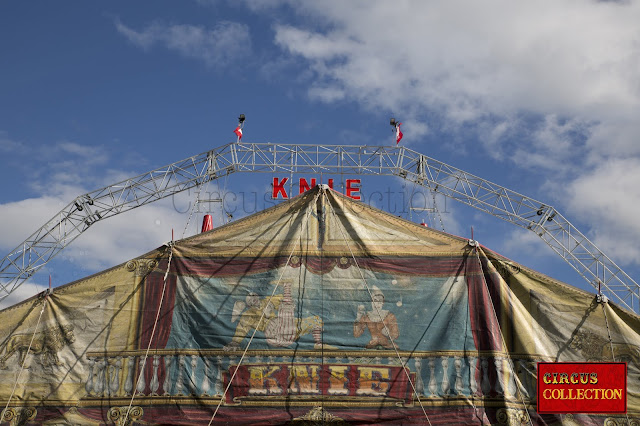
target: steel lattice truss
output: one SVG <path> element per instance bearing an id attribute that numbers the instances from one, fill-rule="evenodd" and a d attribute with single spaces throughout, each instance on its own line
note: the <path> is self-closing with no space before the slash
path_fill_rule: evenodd
<path id="1" fill-rule="evenodd" d="M 264 144 L 232 143 L 104 188 L 79 196 L 2 260 L 0 264 L 0 301 L 7 296 L 95 222 L 172 195 L 234 172 L 269 172 L 374 175 L 389 175 L 398 176 L 535 233 L 574 268 L 590 284 L 632 311 L 640 311 L 640 286 L 600 250 L 553 207 L 401 146 L 396 147 L 331 145 Z"/>

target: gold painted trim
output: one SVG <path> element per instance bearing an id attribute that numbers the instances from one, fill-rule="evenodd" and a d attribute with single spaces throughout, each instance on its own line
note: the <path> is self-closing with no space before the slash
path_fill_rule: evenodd
<path id="1" fill-rule="evenodd" d="M 351 252 L 347 249 L 340 250 L 334 249 L 330 249 L 322 251 L 314 250 L 302 250 L 284 251 L 278 250 L 277 252 L 265 254 L 264 250 L 242 248 L 242 249 L 233 250 L 217 251 L 214 254 L 209 251 L 199 251 L 183 250 L 188 251 L 188 255 L 178 256 L 175 258 L 190 258 L 194 256 L 213 259 L 222 258 L 227 258 L 244 254 L 254 257 L 264 258 L 273 257 L 287 257 L 292 251 L 296 256 L 303 257 L 307 256 L 324 257 L 343 257 L 352 258 Z M 365 252 L 354 251 L 354 255 L 364 257 L 385 257 L 412 256 L 425 258 L 425 253 L 430 256 L 437 257 L 459 256 L 466 254 L 469 250 L 463 248 L 446 251 L 430 251 L 421 246 L 422 250 L 410 251 L 369 250 Z"/>
<path id="2" fill-rule="evenodd" d="M 342 401 L 332 401 L 325 398 L 322 401 L 322 406 L 336 408 L 368 408 L 391 407 L 398 407 L 411 408 L 415 405 L 411 404 L 407 405 L 403 400 L 384 400 L 368 402 Z M 263 401 L 241 398 L 238 405 L 248 407 L 305 407 L 318 405 L 319 399 L 299 400 Z"/>
<path id="3" fill-rule="evenodd" d="M 449 357 L 474 357 L 478 358 L 497 357 L 536 361 L 554 360 L 555 357 L 541 354 L 513 353 L 498 351 L 401 351 L 397 352 L 388 350 L 279 350 L 259 349 L 247 351 L 246 356 L 275 357 L 290 357 L 299 358 L 306 357 L 319 358 L 389 358 L 397 359 L 399 354 L 401 358 L 414 359 L 418 358 Z M 219 356 L 226 358 L 234 357 L 239 359 L 243 354 L 243 350 L 227 351 L 220 349 L 153 349 L 149 351 L 149 356 L 158 355 L 173 355 L 204 356 L 208 357 Z M 144 356 L 147 350 L 102 351 L 86 352 L 87 358 L 110 358 L 136 356 Z M 347 359 L 345 363 L 351 362 Z"/>
<path id="4" fill-rule="evenodd" d="M 169 405 L 181 404 L 188 405 L 216 405 L 221 401 L 221 396 L 200 396 L 188 395 L 180 396 L 176 395 L 164 396 L 165 395 L 151 396 L 146 395 L 144 396 L 135 396 L 134 401 L 135 405 L 140 406 Z M 86 396 L 76 402 L 76 405 L 83 408 L 98 407 L 102 408 L 123 405 L 128 405 L 131 400 L 131 396 L 107 397 L 100 397 Z"/>
<path id="5" fill-rule="evenodd" d="M 385 397 L 375 397 L 312 395 L 307 396 L 273 396 L 269 397 L 259 396 L 246 396 L 233 398 L 236 403 L 226 403 L 224 400 L 222 405 L 227 407 L 242 406 L 269 407 L 297 406 L 297 407 L 321 405 L 331 407 L 359 408 L 382 407 L 399 407 L 410 408 L 419 406 L 414 395 L 408 400 Z M 465 406 L 522 408 L 522 401 L 516 398 L 511 399 L 458 396 L 433 398 L 422 396 L 419 401 L 426 407 L 458 407 Z M 161 406 L 181 404 L 186 405 L 211 406 L 220 404 L 221 396 L 195 396 L 191 395 L 179 396 L 135 396 L 135 406 Z M 72 405 L 84 408 L 97 407 L 102 408 L 129 404 L 131 397 L 86 397 L 76 402 Z M 536 403 L 530 401 L 526 406 L 530 409 L 536 409 Z M 39 407 L 45 407 L 53 405 L 39 405 Z"/>

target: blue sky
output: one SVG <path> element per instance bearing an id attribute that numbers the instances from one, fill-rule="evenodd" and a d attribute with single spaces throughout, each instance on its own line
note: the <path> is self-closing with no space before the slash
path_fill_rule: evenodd
<path id="1" fill-rule="evenodd" d="M 636 280 L 640 277 L 640 224 L 636 218 L 640 203 L 640 84 L 640 2 L 542 1 L 526 4 L 507 1 L 324 1 L 320 2 L 199 0 L 195 1 L 28 2 L 8 1 L 0 3 L 0 242 L 3 257 L 76 196 L 231 142 L 238 114 L 247 114 L 244 142 L 392 145 L 389 117 L 402 121 L 405 146 L 554 206 Z M 194 193 L 150 205 L 100 223 L 79 238 L 17 291 L 13 303 L 41 289 L 51 275 L 55 286 L 70 282 L 147 252 L 170 239 L 172 227 L 179 238 L 190 214 L 184 212 Z M 582 279 L 533 234 L 451 201 L 438 200 L 446 232 L 469 237 L 473 226 L 475 239 L 502 254 L 549 275 L 585 289 Z M 262 199 L 273 175 L 235 175 L 219 185 L 237 195 L 235 218 L 265 205 L 250 198 Z M 365 200 L 385 209 L 397 204 L 398 213 L 419 222 L 425 215 L 402 213 L 399 197 L 367 198 L 374 190 L 412 192 L 414 188 L 394 178 L 362 178 Z M 195 233 L 203 214 L 195 213 L 184 235 Z M 218 222 L 223 219 L 219 208 L 213 212 Z"/>

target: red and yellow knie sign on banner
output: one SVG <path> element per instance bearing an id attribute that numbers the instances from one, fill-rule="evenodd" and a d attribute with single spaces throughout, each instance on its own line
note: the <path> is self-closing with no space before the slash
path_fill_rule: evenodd
<path id="1" fill-rule="evenodd" d="M 538 384 L 537 389 L 538 413 L 625 413 L 627 404 L 626 391 L 627 387 L 627 368 L 626 363 L 615 362 L 607 363 L 565 363 L 539 362 L 538 367 Z"/>

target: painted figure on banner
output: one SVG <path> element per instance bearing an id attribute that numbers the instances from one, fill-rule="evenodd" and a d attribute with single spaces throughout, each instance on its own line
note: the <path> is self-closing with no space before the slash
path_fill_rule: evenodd
<path id="1" fill-rule="evenodd" d="M 238 321 L 232 341 L 222 349 L 229 351 L 240 349 L 242 341 L 253 330 L 264 332 L 267 344 L 274 347 L 288 347 L 304 335 L 312 334 L 315 344 L 314 349 L 328 348 L 328 345 L 322 343 L 323 322 L 319 316 L 312 316 L 304 318 L 297 318 L 294 311 L 295 307 L 291 294 L 291 283 L 284 283 L 284 294 L 267 297 L 261 300 L 256 293 L 250 292 L 246 297 L 245 302 L 236 300 L 232 313 L 231 323 Z"/>
<path id="2" fill-rule="evenodd" d="M 625 342 L 610 341 L 602 336 L 590 331 L 579 331 L 573 338 L 569 346 L 571 349 L 575 349 L 580 351 L 587 361 L 592 362 L 600 362 L 613 359 L 620 361 L 625 361 L 630 364 L 633 363 L 640 369 L 640 346 L 635 345 L 631 345 Z"/>
<path id="3" fill-rule="evenodd" d="M 18 353 L 18 365 L 23 365 L 26 357 L 29 353 L 40 356 L 40 364 L 45 367 L 58 366 L 62 365 L 57 353 L 65 347 L 75 342 L 74 326 L 70 324 L 54 324 L 46 327 L 41 331 L 31 334 L 14 334 L 8 339 L 4 349 L 4 354 L 0 359 L 0 369 L 7 369 L 6 362 L 14 353 Z"/>
<path id="4" fill-rule="evenodd" d="M 359 338 L 367 328 L 371 335 L 371 339 L 365 347 L 368 349 L 393 349 L 393 345 L 391 339 L 396 340 L 399 336 L 398 322 L 394 314 L 387 310 L 382 309 L 384 304 L 384 295 L 380 289 L 374 286 L 372 293 L 371 311 L 366 311 L 365 306 L 363 305 L 358 306 L 357 316 L 354 325 L 354 337 Z"/>

